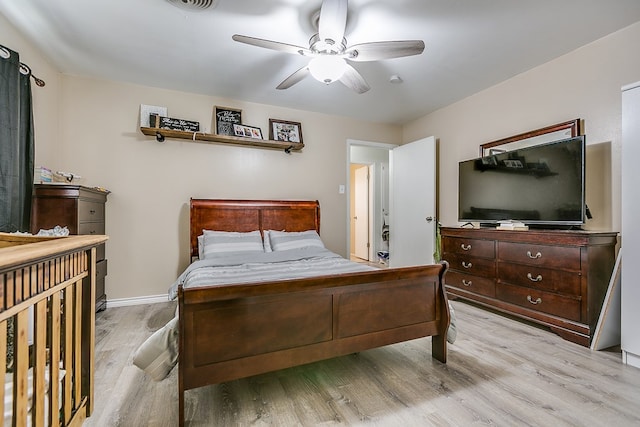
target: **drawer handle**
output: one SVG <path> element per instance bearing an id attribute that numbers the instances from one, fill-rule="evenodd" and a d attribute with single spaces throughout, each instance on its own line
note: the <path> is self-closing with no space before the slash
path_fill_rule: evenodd
<path id="1" fill-rule="evenodd" d="M 467 251 L 469 251 L 471 248 L 472 247 L 471 244 L 469 244 L 465 246 L 465 244 L 461 244 L 461 246 L 462 250 Z"/>
<path id="2" fill-rule="evenodd" d="M 467 281 L 464 279 L 462 279 L 462 284 L 467 287 L 470 287 L 472 285 L 472 281 Z"/>
<path id="3" fill-rule="evenodd" d="M 527 296 L 527 301 L 531 303 L 532 304 L 537 305 L 542 303 L 542 301 L 540 297 L 539 297 L 534 301 L 530 295 Z"/>
<path id="4" fill-rule="evenodd" d="M 462 266 L 466 269 L 468 269 L 472 267 L 472 263 L 471 262 L 467 263 L 464 261 L 461 262 Z"/>
<path id="5" fill-rule="evenodd" d="M 527 251 L 527 256 L 532 259 L 534 259 L 541 258 L 542 254 L 539 252 L 538 252 L 534 255 L 532 255 L 531 251 Z"/>
<path id="6" fill-rule="evenodd" d="M 92 216 L 93 215 L 97 212 L 96 211 L 92 209 L 93 210 L 89 210 L 89 212 Z"/>
<path id="7" fill-rule="evenodd" d="M 92 231 L 89 231 L 90 236 L 91 235 L 96 234 L 96 231 L 94 230 L 90 230 Z"/>
<path id="8" fill-rule="evenodd" d="M 534 278 L 531 273 L 528 273 L 527 276 L 528 279 L 533 282 L 539 282 L 543 280 L 543 279 L 542 275 L 536 275 L 538 276 Z"/>

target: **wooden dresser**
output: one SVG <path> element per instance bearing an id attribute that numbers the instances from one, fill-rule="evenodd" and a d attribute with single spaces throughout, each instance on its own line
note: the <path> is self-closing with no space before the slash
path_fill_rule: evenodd
<path id="1" fill-rule="evenodd" d="M 615 249 L 617 233 L 607 232 L 533 230 L 527 231 L 510 231 L 490 229 L 442 228 L 442 258 L 450 263 L 450 268 L 445 277 L 446 288 L 450 296 L 463 298 L 547 326 L 561 337 L 585 346 L 589 346 L 595 329 L 615 262 Z"/>
<path id="2" fill-rule="evenodd" d="M 57 225 L 68 227 L 70 235 L 105 235 L 105 206 L 108 192 L 78 185 L 56 184 L 36 184 L 34 187 L 32 208 L 31 227 L 32 233 L 36 233 L 41 229 L 51 229 Z M 96 286 L 96 312 L 106 308 L 105 277 L 107 273 L 107 260 L 105 256 L 105 245 L 103 244 L 97 247 Z"/>

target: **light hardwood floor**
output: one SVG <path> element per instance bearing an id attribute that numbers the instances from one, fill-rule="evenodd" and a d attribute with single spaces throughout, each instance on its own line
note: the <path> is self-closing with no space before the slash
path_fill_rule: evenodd
<path id="1" fill-rule="evenodd" d="M 640 426 L 640 369 L 622 365 L 618 351 L 593 351 L 561 339 L 549 331 L 499 315 L 459 301 L 453 303 L 458 320 L 458 336 L 455 344 L 449 346 L 447 365 L 431 359 L 429 337 L 298 367 L 189 391 L 186 398 L 187 426 L 306 426 L 329 425 L 416 426 Z M 155 382 L 131 364 L 132 355 L 139 344 L 172 317 L 175 307 L 173 303 L 107 309 L 98 314 L 96 325 L 96 361 L 95 410 L 84 426 L 177 426 L 177 368 L 162 382 Z"/>

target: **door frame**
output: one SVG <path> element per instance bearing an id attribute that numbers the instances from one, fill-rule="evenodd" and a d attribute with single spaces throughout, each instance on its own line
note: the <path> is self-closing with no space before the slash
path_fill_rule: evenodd
<path id="1" fill-rule="evenodd" d="M 393 150 L 399 144 L 393 144 L 359 140 L 347 139 L 346 144 L 346 159 L 347 159 L 345 167 L 346 183 L 345 187 L 346 197 L 345 205 L 346 207 L 346 246 L 348 257 L 352 253 L 351 240 L 351 214 L 350 210 L 351 190 L 351 179 L 350 175 L 351 155 L 351 148 L 354 146 L 369 147 L 369 148 Z M 370 261 L 375 260 L 374 246 L 372 243 L 369 249 L 370 257 Z M 373 212 L 370 228 L 374 226 L 376 218 L 379 217 L 380 213 Z M 377 196 L 374 194 L 369 194 L 372 196 L 370 200 L 370 206 L 375 206 L 373 199 Z M 375 210 L 371 209 L 370 214 Z"/>

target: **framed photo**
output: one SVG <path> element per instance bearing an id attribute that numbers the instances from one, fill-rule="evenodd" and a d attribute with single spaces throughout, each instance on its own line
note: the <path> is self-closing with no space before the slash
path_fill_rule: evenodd
<path id="1" fill-rule="evenodd" d="M 263 139 L 261 129 L 257 127 L 249 126 L 241 124 L 233 124 L 234 131 L 234 135 L 240 137 L 244 137 L 258 139 Z"/>
<path id="2" fill-rule="evenodd" d="M 241 109 L 227 108 L 228 107 L 214 106 L 214 117 L 215 133 L 219 135 L 228 135 L 235 136 L 234 124 L 241 124 Z"/>
<path id="3" fill-rule="evenodd" d="M 503 161 L 505 166 L 509 168 L 523 168 L 523 163 L 520 161 L 522 160 L 514 159 L 508 159 Z"/>
<path id="4" fill-rule="evenodd" d="M 274 119 L 269 119 L 269 139 L 279 141 L 301 143 L 303 142 L 301 126 L 301 123 Z"/>

